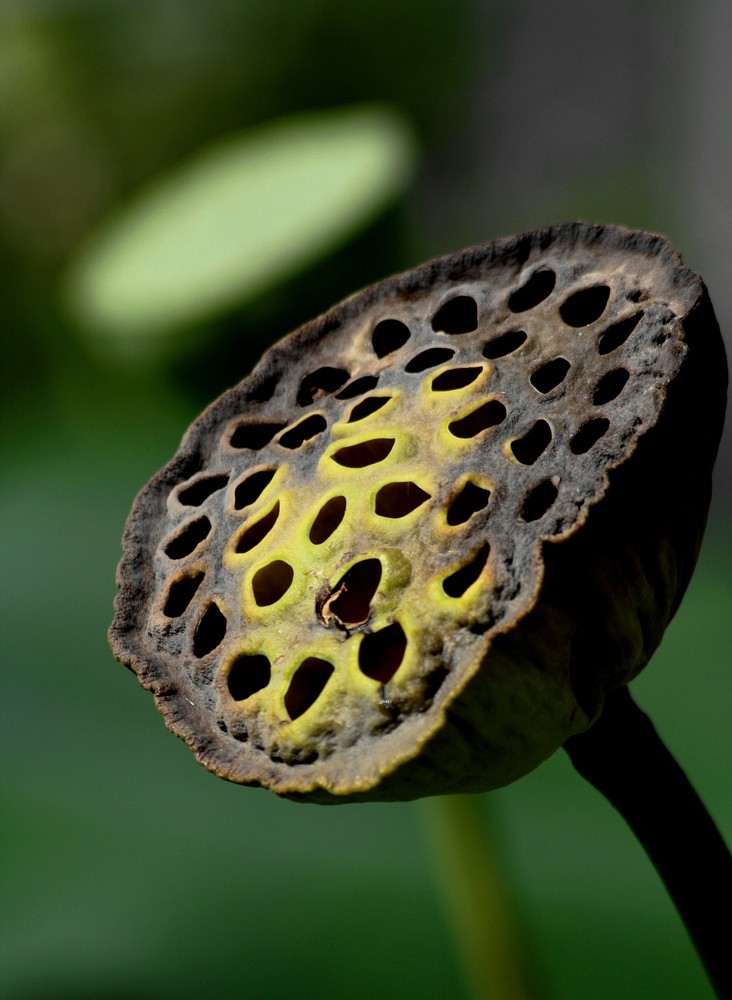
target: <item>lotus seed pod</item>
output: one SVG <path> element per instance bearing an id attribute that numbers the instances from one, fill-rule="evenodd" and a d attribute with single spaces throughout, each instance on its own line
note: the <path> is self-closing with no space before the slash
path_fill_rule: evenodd
<path id="1" fill-rule="evenodd" d="M 249 377 L 216 401 L 190 426 L 176 455 L 137 496 L 125 533 L 111 646 L 154 695 L 167 724 L 211 771 L 234 782 L 264 786 L 279 794 L 317 802 L 388 799 L 497 788 L 524 775 L 599 716 L 606 693 L 636 677 L 657 646 L 690 578 L 703 531 L 725 400 L 726 371 L 721 337 L 704 286 L 661 236 L 574 222 L 532 232 L 436 260 L 360 292 L 272 347 Z"/>

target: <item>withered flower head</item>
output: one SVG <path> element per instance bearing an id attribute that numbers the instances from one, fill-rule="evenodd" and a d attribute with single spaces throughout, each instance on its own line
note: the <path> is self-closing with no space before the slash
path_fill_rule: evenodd
<path id="1" fill-rule="evenodd" d="M 317 802 L 387 799 L 496 788 L 528 772 L 599 716 L 606 693 L 626 684 L 646 665 L 680 600 L 697 557 L 709 500 L 710 477 L 723 417 L 726 378 L 722 341 L 705 288 L 662 236 L 573 222 L 532 232 L 436 260 L 360 292 L 272 347 L 251 375 L 212 404 L 191 426 L 175 456 L 138 495 L 125 532 L 111 647 L 153 693 L 170 729 L 187 741 L 205 767 L 230 780 Z"/>

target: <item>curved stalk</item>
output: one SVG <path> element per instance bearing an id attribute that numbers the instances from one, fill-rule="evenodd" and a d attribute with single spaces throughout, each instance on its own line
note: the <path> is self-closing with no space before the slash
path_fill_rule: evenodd
<path id="1" fill-rule="evenodd" d="M 689 780 L 658 735 L 648 716 L 638 708 L 626 687 L 609 695 L 600 719 L 584 733 L 569 739 L 564 745 L 576 770 L 610 801 L 628 823 L 656 867 L 688 931 L 720 999 L 732 998 L 732 963 L 729 956 L 732 939 L 732 858 L 715 824 Z"/>
<path id="2" fill-rule="evenodd" d="M 499 871 L 488 825 L 481 814 L 480 799 L 476 795 L 462 794 L 427 799 L 424 806 L 428 812 L 443 894 L 458 948 L 471 993 L 477 1000 L 530 1000 L 534 995 L 521 953 L 520 936 L 504 884 Z"/>

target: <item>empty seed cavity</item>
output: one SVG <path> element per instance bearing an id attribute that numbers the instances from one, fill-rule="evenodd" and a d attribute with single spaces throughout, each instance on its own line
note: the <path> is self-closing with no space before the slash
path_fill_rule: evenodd
<path id="1" fill-rule="evenodd" d="M 284 699 L 284 705 L 289 717 L 293 721 L 301 716 L 318 700 L 334 670 L 333 664 L 326 660 L 316 657 L 308 657 L 300 664 L 292 678 Z"/>
<path id="2" fill-rule="evenodd" d="M 231 434 L 230 443 L 232 447 L 241 449 L 260 450 L 270 443 L 274 436 L 286 427 L 285 423 L 255 423 L 244 423 L 237 426 Z"/>
<path id="3" fill-rule="evenodd" d="M 271 665 L 268 657 L 263 654 L 244 654 L 237 657 L 232 663 L 228 673 L 227 682 L 228 690 L 234 701 L 243 701 L 264 688 L 269 684 L 271 676 Z"/>
<path id="4" fill-rule="evenodd" d="M 193 653 L 198 658 L 202 658 L 217 648 L 224 638 L 227 627 L 227 622 L 226 618 L 216 603 L 212 602 L 208 606 L 196 628 L 193 639 Z"/>
<path id="5" fill-rule="evenodd" d="M 168 592 L 163 611 L 168 618 L 177 618 L 185 613 L 204 578 L 204 572 L 199 572 L 193 575 L 180 577 L 171 583 Z"/>
<path id="6" fill-rule="evenodd" d="M 552 438 L 551 426 L 544 420 L 538 420 L 533 425 L 523 436 L 511 442 L 511 450 L 518 461 L 524 465 L 531 465 L 535 463 L 551 442 Z"/>
<path id="7" fill-rule="evenodd" d="M 625 343 L 630 335 L 635 329 L 644 315 L 644 311 L 641 310 L 627 318 L 619 321 L 609 326 L 601 336 L 598 345 L 598 350 L 599 354 L 604 355 L 612 352 Z"/>
<path id="8" fill-rule="evenodd" d="M 570 449 L 575 454 L 583 454 L 590 450 L 600 439 L 607 431 L 609 427 L 609 419 L 602 417 L 592 419 L 583 424 L 579 430 L 573 437 L 570 442 Z"/>
<path id="9" fill-rule="evenodd" d="M 211 530 L 211 523 L 207 517 L 201 517 L 189 523 L 165 545 L 164 551 L 169 558 L 176 560 L 184 558 L 193 553 L 198 546 L 209 534 Z"/>
<path id="10" fill-rule="evenodd" d="M 597 406 L 603 405 L 615 399 L 619 396 L 626 384 L 629 378 L 629 372 L 623 368 L 616 368 L 603 376 L 599 381 L 594 392 L 592 403 Z"/>
<path id="11" fill-rule="evenodd" d="M 559 308 L 560 315 L 565 324 L 574 328 L 584 327 L 598 320 L 606 308 L 609 299 L 610 289 L 608 285 L 597 285 L 579 290 L 568 297 Z"/>
<path id="12" fill-rule="evenodd" d="M 569 361 L 561 357 L 552 360 L 543 365 L 535 371 L 530 377 L 530 381 L 533 387 L 543 394 L 549 393 L 563 382 L 571 366 Z"/>
<path id="13" fill-rule="evenodd" d="M 393 438 L 380 438 L 362 442 L 358 444 L 344 447 L 337 450 L 332 455 L 333 461 L 346 468 L 363 468 L 383 461 L 390 454 L 395 442 Z"/>
<path id="14" fill-rule="evenodd" d="M 455 351 L 449 348 L 430 348 L 421 352 L 409 360 L 405 367 L 406 373 L 419 373 L 442 364 L 450 360 L 454 356 Z"/>
<path id="15" fill-rule="evenodd" d="M 402 627 L 397 621 L 377 631 L 363 636 L 359 649 L 358 659 L 361 672 L 372 679 L 384 684 L 388 683 L 393 677 L 403 660 L 407 646 L 407 639 Z"/>
<path id="16" fill-rule="evenodd" d="M 337 529 L 344 518 L 347 504 L 345 496 L 337 496 L 328 500 L 320 509 L 310 529 L 309 539 L 312 544 L 319 545 L 325 542 Z"/>
<path id="17" fill-rule="evenodd" d="M 245 553 L 251 550 L 261 542 L 270 532 L 277 520 L 280 512 L 280 504 L 278 500 L 268 513 L 245 529 L 239 537 L 235 548 L 235 552 L 240 554 Z"/>
<path id="18" fill-rule="evenodd" d="M 260 403 L 265 402 L 272 398 L 280 381 L 280 374 L 276 373 L 267 377 L 260 381 L 256 388 L 250 389 L 248 395 L 249 400 Z"/>
<path id="19" fill-rule="evenodd" d="M 278 443 L 282 446 L 293 450 L 299 448 L 306 442 L 324 431 L 327 427 L 327 420 L 320 414 L 314 414 L 305 418 L 285 432 L 279 439 Z"/>
<path id="20" fill-rule="evenodd" d="M 347 422 L 352 423 L 366 418 L 383 407 L 393 397 L 388 396 L 376 396 L 368 397 L 354 406 L 349 415 Z"/>
<path id="21" fill-rule="evenodd" d="M 523 286 L 511 294 L 508 301 L 508 308 L 515 313 L 527 311 L 544 301 L 553 291 L 556 281 L 556 274 L 548 268 L 540 268 L 534 272 Z"/>
<path id="22" fill-rule="evenodd" d="M 435 697 L 449 675 L 448 671 L 444 666 L 440 665 L 430 672 L 426 679 L 422 695 L 422 711 L 427 710 L 431 705 Z"/>
<path id="23" fill-rule="evenodd" d="M 490 491 L 481 487 L 468 480 L 449 506 L 446 517 L 448 525 L 455 526 L 465 523 L 476 513 L 486 507 L 490 496 Z"/>
<path id="24" fill-rule="evenodd" d="M 471 332 L 477 329 L 478 323 L 478 310 L 476 301 L 471 296 L 459 295 L 449 300 L 441 306 L 432 318 L 432 329 L 436 332 L 442 332 L 452 336 Z"/>
<path id="25" fill-rule="evenodd" d="M 624 344 L 630 335 L 637 326 L 644 314 L 643 309 L 627 318 L 619 321 L 608 327 L 600 337 L 598 345 L 598 351 L 601 356 L 610 353 Z"/>
<path id="26" fill-rule="evenodd" d="M 551 480 L 547 479 L 536 485 L 529 493 L 525 499 L 521 511 L 521 518 L 526 522 L 532 522 L 541 518 L 550 508 L 554 503 L 558 495 L 558 488 Z"/>
<path id="27" fill-rule="evenodd" d="M 355 563 L 342 577 L 318 610 L 318 617 L 328 628 L 333 621 L 339 627 L 346 629 L 355 628 L 365 623 L 370 615 L 370 606 L 382 576 L 382 566 L 380 560 L 375 557 Z"/>
<path id="28" fill-rule="evenodd" d="M 480 367 L 467 367 L 465 368 L 455 368 L 441 373 L 433 378 L 431 385 L 431 389 L 436 392 L 452 391 L 463 388 L 473 383 L 480 375 L 483 369 Z"/>
<path id="29" fill-rule="evenodd" d="M 485 344 L 482 353 L 485 358 L 491 360 L 506 356 L 514 352 L 525 343 L 527 336 L 526 332 L 522 330 L 513 330 L 505 333 Z"/>
<path id="30" fill-rule="evenodd" d="M 302 380 L 296 397 L 299 405 L 304 407 L 323 397 L 334 393 L 343 386 L 345 382 L 349 380 L 350 376 L 349 372 L 340 368 L 324 366 L 305 376 Z"/>
<path id="31" fill-rule="evenodd" d="M 364 394 L 377 386 L 379 379 L 379 375 L 370 375 L 357 378 L 347 384 L 341 391 L 336 394 L 336 398 L 340 400 L 347 400 L 352 399 Z"/>
<path id="32" fill-rule="evenodd" d="M 390 518 L 401 518 L 410 514 L 430 498 L 430 494 L 419 487 L 416 483 L 409 481 L 390 483 L 380 488 L 376 495 L 375 502 L 375 513 L 380 516 Z"/>
<path id="33" fill-rule="evenodd" d="M 506 333 L 502 333 L 501 336 L 489 341 L 483 348 L 483 357 L 492 362 L 496 358 L 504 358 L 508 355 L 518 350 L 521 345 L 526 342 L 526 330 L 510 330 Z"/>
<path id="34" fill-rule="evenodd" d="M 200 506 L 212 495 L 225 487 L 229 479 L 229 473 L 202 477 L 181 490 L 178 495 L 179 502 L 186 506 Z"/>
<path id="35" fill-rule="evenodd" d="M 294 577 L 294 570 L 288 563 L 282 560 L 276 560 L 261 568 L 255 573 L 252 579 L 252 590 L 255 602 L 260 607 L 268 607 L 278 602 L 284 595 L 291 585 Z"/>
<path id="36" fill-rule="evenodd" d="M 249 475 L 236 486 L 234 493 L 234 506 L 236 510 L 240 510 L 255 503 L 260 497 L 276 473 L 276 467 L 257 471 Z"/>
<path id="37" fill-rule="evenodd" d="M 448 423 L 448 429 L 453 436 L 463 439 L 468 439 L 476 436 L 485 430 L 498 425 L 504 420 L 507 414 L 505 406 L 499 400 L 489 400 L 463 417 Z"/>
<path id="38" fill-rule="evenodd" d="M 442 584 L 443 590 L 450 598 L 461 598 L 466 592 L 479 578 L 487 562 L 490 551 L 490 546 L 486 542 L 470 561 L 445 579 Z"/>
<path id="39" fill-rule="evenodd" d="M 377 323 L 372 332 L 372 347 L 378 358 L 382 358 L 400 349 L 410 338 L 410 330 L 402 321 L 395 319 L 384 319 Z"/>

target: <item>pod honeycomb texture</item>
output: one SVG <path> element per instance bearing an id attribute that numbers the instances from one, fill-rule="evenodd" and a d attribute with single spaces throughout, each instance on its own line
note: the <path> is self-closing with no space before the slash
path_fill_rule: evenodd
<path id="1" fill-rule="evenodd" d="M 524 774 L 598 716 L 606 689 L 631 680 L 652 654 L 689 578 L 701 535 L 721 415 L 712 404 L 710 444 L 699 444 L 698 409 L 723 396 L 718 331 L 702 285 L 660 236 L 576 223 L 541 230 L 438 260 L 363 291 L 274 346 L 251 375 L 207 409 L 186 434 L 178 453 L 138 496 L 127 526 L 111 640 L 115 652 L 153 692 L 170 728 L 188 741 L 204 764 L 227 779 L 314 801 L 389 798 L 496 787 Z"/>

